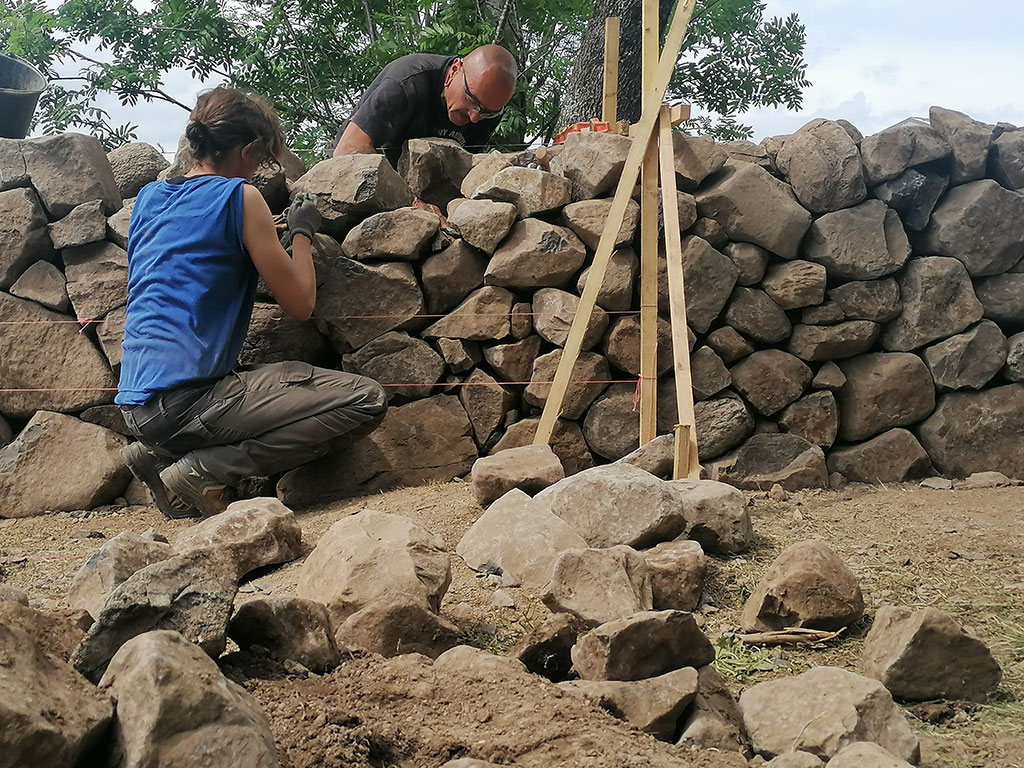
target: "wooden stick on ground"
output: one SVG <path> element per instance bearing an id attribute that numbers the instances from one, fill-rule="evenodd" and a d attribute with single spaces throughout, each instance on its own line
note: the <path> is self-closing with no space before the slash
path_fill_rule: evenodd
<path id="1" fill-rule="evenodd" d="M 765 645 L 769 646 L 782 645 L 814 645 L 823 643 L 836 638 L 843 633 L 844 629 L 832 632 L 805 628 L 794 627 L 776 631 L 742 634 L 736 634 L 735 637 L 745 644 L 752 645 Z"/>
<path id="2" fill-rule="evenodd" d="M 677 6 L 651 88 L 645 89 L 642 115 L 635 132 L 591 268 L 537 429 L 533 444 L 547 444 L 561 409 L 572 372 L 581 350 L 583 337 L 595 305 L 598 292 L 603 282 L 614 244 L 636 181 L 642 159 L 659 116 L 660 106 L 679 55 L 684 35 L 695 5 L 695 0 L 683 0 L 682 4 Z"/>
<path id="3" fill-rule="evenodd" d="M 680 228 L 677 200 L 671 110 L 663 105 L 660 115 L 660 162 L 667 275 L 669 291 L 677 410 L 677 422 L 674 429 L 675 438 L 673 478 L 699 479 L 700 472 L 696 432 L 689 350 Z"/>

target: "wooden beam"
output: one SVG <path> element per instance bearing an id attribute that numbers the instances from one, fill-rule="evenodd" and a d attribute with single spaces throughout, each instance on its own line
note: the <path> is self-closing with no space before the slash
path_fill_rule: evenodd
<path id="1" fill-rule="evenodd" d="M 602 120 L 610 125 L 615 123 L 617 118 L 618 75 L 619 55 L 620 21 L 619 17 L 607 17 L 605 22 L 604 56 Z"/>
<path id="2" fill-rule="evenodd" d="M 659 143 L 665 241 L 672 335 L 677 411 L 677 423 L 675 427 L 675 454 L 673 478 L 699 479 L 700 474 L 693 399 L 684 286 L 681 238 L 678 211 L 671 118 L 671 109 L 663 106 L 660 113 Z"/>
<path id="3" fill-rule="evenodd" d="M 681 104 L 670 107 L 670 111 L 671 125 L 674 127 L 690 119 L 691 111 L 690 105 L 684 104 Z"/>
<path id="4" fill-rule="evenodd" d="M 579 304 L 563 350 L 562 357 L 546 401 L 534 440 L 534 444 L 547 444 L 559 415 L 572 372 L 581 350 L 583 337 L 596 302 L 625 212 L 639 174 L 640 166 L 659 116 L 661 104 L 677 61 L 686 29 L 693 12 L 696 0 L 684 0 L 676 8 L 663 51 L 650 87 L 644 89 L 643 110 L 614 195 Z"/>
<path id="5" fill-rule="evenodd" d="M 644 445 L 657 435 L 657 365 L 658 199 L 658 160 L 657 135 L 652 132 L 641 169 L 640 222 L 640 312 L 639 407 L 640 411 L 639 444 Z M 657 66 L 658 51 L 659 7 L 658 0 L 642 0 L 642 82 L 645 90 L 649 88 Z"/>

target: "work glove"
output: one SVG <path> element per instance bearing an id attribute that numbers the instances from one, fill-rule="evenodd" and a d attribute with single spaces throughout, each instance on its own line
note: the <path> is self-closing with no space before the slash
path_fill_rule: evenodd
<path id="1" fill-rule="evenodd" d="M 303 195 L 295 199 L 287 211 L 287 224 L 290 235 L 303 234 L 312 242 L 313 236 L 321 224 L 321 217 L 314 203 Z"/>

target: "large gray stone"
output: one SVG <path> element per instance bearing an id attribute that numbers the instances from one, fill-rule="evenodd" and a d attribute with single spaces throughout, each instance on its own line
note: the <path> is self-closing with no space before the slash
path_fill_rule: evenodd
<path id="1" fill-rule="evenodd" d="M 120 648 L 134 637 L 158 629 L 174 630 L 215 659 L 225 650 L 227 626 L 237 588 L 236 566 L 228 554 L 205 550 L 158 561 L 137 571 L 110 593 L 98 617 L 71 658 L 71 664 L 90 680 L 97 681 Z"/>
<path id="2" fill-rule="evenodd" d="M 1024 256 L 1024 194 L 1005 189 L 993 180 L 987 179 L 968 183 L 950 190 L 932 213 L 931 222 L 924 232 L 924 244 L 929 254 L 953 257 L 962 261 L 972 276 L 996 275 L 1006 271 Z"/>
<path id="3" fill-rule="evenodd" d="M 80 247 L 65 249 L 62 253 L 67 281 L 66 287 L 75 315 L 80 319 L 99 319 L 111 310 L 127 303 L 128 268 L 127 253 L 117 245 L 105 241 Z"/>
<path id="4" fill-rule="evenodd" d="M 724 319 L 728 326 L 750 338 L 763 344 L 775 344 L 788 337 L 792 331 L 792 325 L 785 313 L 764 291 L 754 288 L 738 287 L 734 291 L 724 314 Z"/>
<path id="5" fill-rule="evenodd" d="M 84 610 L 96 619 L 99 615 L 111 591 L 139 570 L 153 563 L 167 559 L 174 555 L 174 551 L 168 543 L 128 531 L 124 531 L 103 544 L 100 548 L 73 576 L 68 592 L 67 600 L 69 607 Z"/>
<path id="6" fill-rule="evenodd" d="M 0 450 L 0 518 L 28 517 L 49 512 L 89 509 L 112 501 L 122 493 L 129 482 L 130 473 L 119 451 L 127 443 L 121 436 L 101 427 L 83 422 L 73 417 L 47 411 L 38 411 L 15 439 Z"/>
<path id="7" fill-rule="evenodd" d="M 626 247 L 615 250 L 609 260 L 602 283 L 597 295 L 597 304 L 602 308 L 609 311 L 623 312 L 631 308 L 636 277 L 639 273 L 639 260 L 632 248 Z M 591 270 L 588 267 L 581 272 L 577 285 L 577 293 L 581 297 Z"/>
<path id="8" fill-rule="evenodd" d="M 489 285 L 497 285 L 514 288 L 559 287 L 568 283 L 583 264 L 586 254 L 584 245 L 571 230 L 533 218 L 527 218 L 517 222 L 489 261 L 485 274 L 485 282 Z"/>
<path id="9" fill-rule="evenodd" d="M 920 757 L 919 740 L 882 684 L 843 669 L 828 667 L 816 667 L 797 676 L 757 684 L 744 691 L 740 697 L 740 706 L 753 749 L 766 757 L 801 750 L 827 760 L 851 743 L 866 741 L 877 743 L 895 755 L 916 764 Z"/>
<path id="10" fill-rule="evenodd" d="M 80 204 L 101 199 L 105 214 L 112 214 L 121 207 L 121 195 L 109 162 L 100 142 L 95 137 L 76 133 L 64 133 L 20 142 L 28 175 L 51 219 L 61 219 Z"/>
<path id="11" fill-rule="evenodd" d="M 865 642 L 862 665 L 867 675 L 880 680 L 893 695 L 904 700 L 964 699 L 984 702 L 998 684 L 1002 676 L 1000 667 L 985 644 L 966 629 L 962 628 L 950 614 L 931 607 L 916 610 L 905 607 L 883 606 L 877 612 Z"/>
<path id="12" fill-rule="evenodd" d="M 736 265 L 739 271 L 736 284 L 743 286 L 752 286 L 760 282 L 765 273 L 769 260 L 769 254 L 765 249 L 750 243 L 730 243 L 724 247 L 723 251 Z"/>
<path id="13" fill-rule="evenodd" d="M 254 305 L 248 333 L 239 356 L 239 365 L 263 364 L 298 360 L 317 366 L 328 366 L 336 360 L 326 340 L 318 330 L 314 320 L 299 321 L 287 316 L 277 304 L 271 304 L 258 302 Z M 120 354 L 121 336 L 104 344 L 104 350 L 108 357 L 115 353 Z M 111 320 L 117 318 L 119 313 L 115 310 L 106 316 L 99 330 L 102 339 Z M 121 332 L 123 336 L 123 318 Z"/>
<path id="14" fill-rule="evenodd" d="M 560 460 L 568 477 L 593 466 L 594 458 L 588 448 L 578 423 L 566 419 L 558 418 L 553 427 L 549 442 L 553 450 Z M 491 450 L 492 454 L 504 449 L 533 444 L 540 418 L 528 418 L 511 424 L 496 445 Z"/>
<path id="15" fill-rule="evenodd" d="M 672 135 L 674 165 L 679 188 L 686 192 L 693 192 L 709 176 L 722 168 L 728 159 L 728 153 L 708 137 L 691 136 L 675 130 Z"/>
<path id="16" fill-rule="evenodd" d="M 534 500 L 564 520 L 585 539 L 591 547 L 607 547 L 622 544 L 639 548 L 674 538 L 684 532 L 686 525 L 686 511 L 680 503 L 679 494 L 667 483 L 641 469 L 625 464 L 611 464 L 592 468 L 571 476 L 539 493 Z"/>
<path id="17" fill-rule="evenodd" d="M 534 331 L 545 340 L 560 347 L 564 347 L 581 302 L 580 298 L 566 291 L 555 288 L 542 288 L 534 293 L 532 301 Z M 590 314 L 582 341 L 582 349 L 589 349 L 596 345 L 605 333 L 608 326 L 608 314 L 596 306 Z"/>
<path id="18" fill-rule="evenodd" d="M 875 322 L 885 322 L 898 317 L 902 310 L 899 285 L 895 278 L 884 278 L 879 280 L 861 281 L 853 281 L 841 284 L 828 291 L 828 298 L 836 303 L 848 320 L 869 320 Z"/>
<path id="19" fill-rule="evenodd" d="M 813 213 L 824 213 L 852 206 L 864 200 L 867 194 L 860 153 L 856 144 L 844 128 L 833 121 L 818 118 L 810 122 L 788 137 L 776 157 L 776 164 L 785 175 L 798 200 Z"/>
<path id="20" fill-rule="evenodd" d="M 838 407 L 833 393 L 827 389 L 806 395 L 790 405 L 781 413 L 778 423 L 781 431 L 794 434 L 824 449 L 830 448 L 836 439 L 838 428 Z"/>
<path id="21" fill-rule="evenodd" d="M 813 377 L 811 370 L 796 357 L 783 351 L 770 349 L 756 352 L 742 360 L 730 370 L 734 386 L 761 415 L 768 416 L 778 412 L 801 396 Z"/>
<path id="22" fill-rule="evenodd" d="M 978 280 L 975 287 L 976 296 L 984 307 L 984 315 L 1006 328 L 1014 330 L 1024 329 L 1024 273 L 1008 273 Z"/>
<path id="23" fill-rule="evenodd" d="M 342 238 L 354 224 L 372 214 L 411 205 L 412 193 L 407 183 L 394 169 L 383 154 L 357 154 L 335 157 L 319 162 L 295 182 L 292 191 L 296 195 L 308 194 L 322 216 L 321 231 L 333 237 Z"/>
<path id="24" fill-rule="evenodd" d="M 966 331 L 926 348 L 923 352 L 923 357 L 931 372 L 937 391 L 944 392 L 962 389 L 981 389 L 998 373 L 1005 363 L 1008 349 L 1006 338 L 996 324 L 988 320 L 984 320 Z"/>
<path id="25" fill-rule="evenodd" d="M 322 537 L 301 567 L 296 585 L 296 596 L 325 604 L 336 632 L 349 617 L 367 606 L 386 603 L 393 597 L 409 598 L 436 614 L 451 580 L 449 555 L 443 541 L 410 518 L 369 509 L 364 509 L 335 523 Z"/>
<path id="26" fill-rule="evenodd" d="M 932 127 L 950 145 L 952 156 L 950 166 L 950 180 L 952 184 L 957 185 L 980 179 L 985 176 L 986 166 L 995 131 L 995 127 L 975 120 L 963 113 L 933 105 L 929 110 L 929 121 Z"/>
<path id="27" fill-rule="evenodd" d="M 339 664 L 340 655 L 326 607 L 321 603 L 291 596 L 272 597 L 249 601 L 239 606 L 231 620 L 228 630 L 229 637 L 242 649 L 249 649 L 257 645 L 269 651 L 272 656 L 280 661 L 291 660 L 314 672 L 321 673 L 328 672 Z"/>
<path id="28" fill-rule="evenodd" d="M 626 136 L 589 132 L 570 132 L 564 143 L 564 150 L 551 162 L 551 170 L 564 176 L 572 182 L 572 200 L 577 201 L 590 199 L 602 196 L 614 189 L 619 180 L 632 141 Z"/>
<path id="29" fill-rule="evenodd" d="M 554 613 L 568 613 L 577 617 L 588 627 L 595 627 L 606 622 L 627 618 L 639 612 L 652 611 L 653 601 L 652 585 L 645 558 L 632 548 L 622 545 L 599 549 L 573 549 L 562 551 L 555 560 L 548 584 L 541 596 L 542 601 Z"/>
<path id="30" fill-rule="evenodd" d="M 238 578 L 258 568 L 293 561 L 302 554 L 301 529 L 292 511 L 275 498 L 257 498 L 237 501 L 229 505 L 226 510 L 187 529 L 173 539 L 173 548 L 180 555 L 213 550 L 226 555 L 235 564 Z"/>
<path id="31" fill-rule="evenodd" d="M 689 539 L 661 543 L 643 553 L 650 576 L 654 610 L 669 610 L 692 611 L 699 605 L 704 586 L 707 567 L 707 559 L 700 544 Z"/>
<path id="32" fill-rule="evenodd" d="M 465 200 L 448 219 L 449 223 L 457 228 L 465 241 L 471 245 L 490 254 L 506 236 L 514 223 L 517 211 L 515 204 L 482 199 L 480 200 Z"/>
<path id="33" fill-rule="evenodd" d="M 823 215 L 812 224 L 804 245 L 804 254 L 807 259 L 825 265 L 831 280 L 872 280 L 897 271 L 907 262 L 911 252 L 910 245 L 898 214 L 879 200 L 872 199 L 851 208 Z"/>
<path id="34" fill-rule="evenodd" d="M 466 298 L 469 294 L 483 285 L 487 261 L 487 257 L 465 241 L 456 241 L 442 251 L 424 260 L 421 270 L 421 280 L 428 311 L 431 315 L 450 311 Z"/>
<path id="35" fill-rule="evenodd" d="M 578 419 L 602 392 L 607 387 L 610 376 L 607 360 L 603 356 L 590 352 L 582 352 L 573 367 L 570 377 L 570 383 L 564 397 L 559 416 L 568 419 Z M 526 402 L 539 408 L 545 406 L 557 370 L 561 361 L 562 349 L 558 349 L 535 358 L 530 382 L 523 394 L 523 398 Z"/>
<path id="36" fill-rule="evenodd" d="M 485 198 L 514 204 L 520 216 L 525 218 L 553 211 L 561 208 L 570 202 L 571 198 L 572 183 L 565 177 L 539 169 L 510 166 L 499 171 L 489 180 L 478 186 L 473 195 L 474 199 Z"/>
<path id="37" fill-rule="evenodd" d="M 740 444 L 753 433 L 755 424 L 753 416 L 740 398 L 734 396 L 702 401 L 695 404 L 695 416 L 699 455 L 702 462 L 722 455 Z"/>
<path id="38" fill-rule="evenodd" d="M 686 521 L 683 535 L 689 539 L 698 542 L 705 551 L 727 555 L 748 551 L 753 541 L 753 529 L 746 503 L 741 493 L 731 486 L 710 480 L 696 480 L 680 479 L 669 482 L 669 487 L 676 494 Z"/>
<path id="39" fill-rule="evenodd" d="M 949 185 L 949 177 L 935 169 L 926 167 L 921 169 L 910 168 L 896 178 L 881 184 L 874 189 L 874 196 L 899 213 L 901 220 L 906 228 L 918 232 L 926 228 L 937 203 Z"/>
<path id="40" fill-rule="evenodd" d="M 739 448 L 715 461 L 710 465 L 710 474 L 713 479 L 747 490 L 767 490 L 777 483 L 787 490 L 793 491 L 811 487 L 826 487 L 828 478 L 824 455 L 821 448 L 796 435 L 781 433 L 756 433 Z"/>
<path id="41" fill-rule="evenodd" d="M 732 240 L 753 243 L 787 259 L 796 258 L 801 241 L 811 221 L 811 216 L 796 200 L 790 188 L 758 166 L 746 163 L 728 164 L 710 185 L 696 196 L 699 215 L 714 219 L 722 225 Z"/>
<path id="42" fill-rule="evenodd" d="M 884 328 L 881 337 L 882 346 L 891 351 L 911 351 L 931 342 L 954 335 L 981 319 L 984 309 L 976 295 L 966 269 L 958 260 L 945 257 L 927 257 L 912 259 L 898 279 L 903 305 L 903 312 Z M 942 307 L 944 311 L 936 312 L 935 307 Z"/>
<path id="43" fill-rule="evenodd" d="M 488 340 L 500 340 L 508 336 L 510 331 L 510 317 L 514 296 L 506 289 L 491 285 L 487 285 L 473 292 L 456 308 L 421 333 L 426 338 L 450 338 L 479 341 Z"/>
<path id="44" fill-rule="evenodd" d="M 433 481 L 445 482 L 468 473 L 477 455 L 471 422 L 457 397 L 450 395 L 436 395 L 429 398 L 390 408 L 380 426 L 369 435 L 336 447 L 330 455 L 290 471 L 280 479 L 277 489 L 279 498 L 289 507 L 336 499 L 340 497 L 368 494 L 402 485 L 426 484 Z"/>
<path id="45" fill-rule="evenodd" d="M 827 464 L 830 473 L 837 472 L 849 481 L 868 483 L 898 483 L 927 476 L 933 471 L 930 458 L 913 434 L 903 429 L 891 429 L 863 443 L 838 448 L 829 453 Z"/>
<path id="46" fill-rule="evenodd" d="M 742 716 L 737 702 L 724 681 L 711 664 L 698 668 L 698 692 L 691 709 L 680 722 L 679 745 L 695 745 L 703 749 L 713 749 L 726 752 L 750 753 L 750 745 L 744 729 Z M 788 768 L 807 768 L 804 766 L 791 766 Z"/>
<path id="47" fill-rule="evenodd" d="M 932 127 L 925 123 L 907 121 L 864 138 L 860 146 L 867 181 L 870 187 L 898 176 L 910 167 L 947 157 L 951 152 L 949 145 Z"/>
<path id="48" fill-rule="evenodd" d="M 920 425 L 918 432 L 921 442 L 939 471 L 949 477 L 964 477 L 975 472 L 996 470 L 1013 479 L 1024 479 L 1024 387 L 1018 383 L 977 392 L 955 392 L 940 397 L 935 412 Z"/>
<path id="49" fill-rule="evenodd" d="M 423 340 L 398 332 L 388 332 L 371 341 L 356 352 L 343 356 L 346 371 L 369 377 L 384 386 L 389 400 L 396 395 L 412 398 L 428 397 L 436 383 L 444 374 L 445 366 L 440 356 Z"/>
<path id="50" fill-rule="evenodd" d="M 455 140 L 432 137 L 408 139 L 399 158 L 399 172 L 409 185 L 412 192 L 423 201 L 440 207 L 442 212 L 451 199 L 459 197 L 460 186 L 472 166 L 473 156 Z"/>
<path id="51" fill-rule="evenodd" d="M 94 200 L 78 206 L 62 219 L 49 225 L 50 239 L 54 249 L 59 250 L 84 245 L 102 240 L 106 237 L 107 220 L 102 208 L 102 201 Z"/>
<path id="52" fill-rule="evenodd" d="M 10 288 L 10 292 L 13 296 L 34 301 L 52 311 L 64 314 L 68 314 L 71 308 L 70 301 L 67 294 L 65 275 L 52 263 L 45 261 L 38 261 L 26 270 L 14 283 Z"/>
<path id="53" fill-rule="evenodd" d="M 5 222 L 0 234 L 0 289 L 8 289 L 37 260 L 53 259 L 55 254 L 47 228 L 47 219 L 37 194 L 31 189 L 12 189 L 0 193 L 0 217 Z"/>
<path id="54" fill-rule="evenodd" d="M 514 407 L 516 400 L 515 394 L 481 369 L 474 369 L 459 388 L 458 397 L 471 422 L 475 441 L 482 448 L 491 446 L 500 435 L 499 431 L 504 424 L 508 413 Z"/>
<path id="55" fill-rule="evenodd" d="M 796 325 L 786 347 L 788 352 L 805 361 L 822 361 L 849 358 L 867 351 L 873 346 L 880 332 L 880 327 L 877 323 L 866 320 L 852 320 L 834 325 Z"/>
<path id="56" fill-rule="evenodd" d="M 496 454 L 478 459 L 473 466 L 471 480 L 475 497 L 480 504 L 487 505 L 515 487 L 527 493 L 536 493 L 563 479 L 565 475 L 560 461 L 548 445 L 535 445 L 506 450 Z"/>
<path id="57" fill-rule="evenodd" d="M 618 460 L 638 448 L 639 436 L 639 413 L 634 404 L 636 387 L 632 384 L 620 384 L 610 385 L 594 402 L 588 409 L 582 427 L 588 446 L 594 453 L 612 461 Z"/>
<path id="58" fill-rule="evenodd" d="M 167 168 L 170 164 L 157 148 L 145 142 L 127 142 L 109 152 L 107 156 L 121 199 L 134 198 L 144 185 L 156 180 L 161 171 Z"/>
<path id="59" fill-rule="evenodd" d="M 1024 187 L 1024 163 L 1022 149 L 1024 145 L 1024 132 L 1018 130 L 1004 132 L 995 138 L 992 144 L 989 157 L 989 175 L 1006 188 L 1014 190 L 1019 190 Z"/>
<path id="60" fill-rule="evenodd" d="M 254 768 L 280 768 L 269 722 L 255 699 L 243 688 L 225 678 L 214 661 L 176 632 L 158 631 L 144 634 L 126 643 L 112 661 L 100 684 L 117 699 L 117 713 L 114 737 L 126 766 L 250 766 Z"/>
<path id="61" fill-rule="evenodd" d="M 523 491 L 515 489 L 506 493 L 492 504 L 474 523 L 459 541 L 456 551 L 471 569 L 501 574 L 504 584 L 524 584 L 535 589 L 543 587 L 550 579 L 554 562 L 560 553 L 566 550 L 586 548 L 586 542 L 569 524 L 546 509 L 544 504 L 534 501 Z"/>
<path id="62" fill-rule="evenodd" d="M 595 200 L 584 200 L 566 205 L 562 212 L 563 220 L 589 248 L 596 251 L 598 247 L 612 203 L 611 199 L 599 199 Z M 619 247 L 631 243 L 639 220 L 640 208 L 636 202 L 629 200 L 621 225 L 615 234 L 614 246 Z"/>
<path id="63" fill-rule="evenodd" d="M 706 241 L 698 237 L 685 237 L 683 241 L 683 274 L 688 324 L 696 331 L 702 333 L 706 332 L 725 306 L 735 286 L 738 269 L 732 260 L 714 248 Z M 668 291 L 667 268 L 664 279 Z"/>
<path id="64" fill-rule="evenodd" d="M 863 440 L 894 427 L 911 425 L 927 417 L 936 406 L 933 380 L 924 362 L 916 355 L 905 353 L 872 353 L 844 361 L 838 365 L 848 380 L 837 395 L 840 415 L 840 437 L 847 441 Z"/>
<path id="65" fill-rule="evenodd" d="M 638 316 L 627 315 L 614 317 L 604 338 L 603 351 L 609 362 L 616 367 L 634 376 L 640 376 L 640 320 Z M 656 326 L 657 345 L 656 362 L 656 373 L 660 376 L 673 367 L 672 339 L 672 328 L 669 322 L 658 316 Z M 690 331 L 691 350 L 694 337 Z"/>
<path id="66" fill-rule="evenodd" d="M 820 304 L 824 299 L 826 284 L 826 269 L 822 265 L 800 260 L 796 260 L 770 266 L 761 283 L 763 290 L 784 310 L 795 309 L 811 305 Z"/>
<path id="67" fill-rule="evenodd" d="M 606 623 L 580 637 L 572 652 L 572 660 L 581 678 L 585 680 L 643 680 L 686 667 L 699 667 L 709 663 L 715 658 L 714 648 L 698 627 L 692 614 L 679 611 L 640 612 L 628 618 Z"/>
<path id="68" fill-rule="evenodd" d="M 3 734 L 3 755 L 0 759 L 5 766 L 24 768 L 31 766 L 75 766 L 95 746 L 101 742 L 113 715 L 113 708 L 109 697 L 99 692 L 63 661 L 44 651 L 36 642 L 37 638 L 24 628 L 0 621 L 0 656 L 3 660 L 3 673 L 0 677 L 0 728 Z"/>
<path id="69" fill-rule="evenodd" d="M 430 211 L 413 207 L 405 207 L 372 214 L 350 230 L 341 243 L 342 249 L 347 257 L 361 261 L 418 261 L 427 245 L 437 233 L 440 222 L 438 216 Z"/>

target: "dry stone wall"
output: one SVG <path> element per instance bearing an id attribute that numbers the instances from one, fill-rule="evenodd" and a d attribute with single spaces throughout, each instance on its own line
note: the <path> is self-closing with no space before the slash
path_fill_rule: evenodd
<path id="1" fill-rule="evenodd" d="M 708 475 L 743 488 L 822 486 L 831 481 L 896 482 L 935 473 L 955 477 L 989 469 L 1024 477 L 1024 128 L 983 123 L 935 106 L 926 120 L 912 119 L 867 138 L 845 121 L 814 120 L 795 133 L 754 144 L 675 135 L 677 205 L 683 233 L 685 288 L 700 457 Z M 243 355 L 246 364 L 294 358 L 363 373 L 383 383 L 392 406 L 379 430 L 279 479 L 276 492 L 291 504 L 466 475 L 476 457 L 531 442 L 568 334 L 629 144 L 622 136 L 572 133 L 564 146 L 531 152 L 472 155 L 444 141 L 414 140 L 398 173 L 379 155 L 336 158 L 257 181 L 275 211 L 287 204 L 288 192 L 310 194 L 325 220 L 315 248 L 320 287 L 314 321 L 285 320 L 271 296 L 260 294 Z M 126 295 L 126 240 L 133 193 L 164 170 L 154 154 L 134 145 L 107 156 L 90 136 L 66 135 L 23 141 L 0 140 L 0 445 L 0 517 L 109 502 L 125 491 L 128 474 L 118 470 L 119 414 L 113 406 Z M 637 446 L 638 418 L 634 397 L 639 366 L 637 207 L 629 205 L 552 441 L 567 474 L 623 457 Z M 659 433 L 670 432 L 676 419 L 665 255 L 659 278 Z M 448 224 L 409 206 L 414 195 L 447 207 Z M 51 482 L 58 461 L 62 472 L 85 473 L 73 483 Z M 84 444 L 98 457 L 79 468 L 73 458 Z M 47 495 L 32 491 L 45 479 L 53 488 Z"/>

